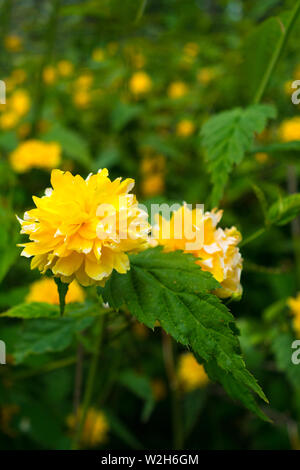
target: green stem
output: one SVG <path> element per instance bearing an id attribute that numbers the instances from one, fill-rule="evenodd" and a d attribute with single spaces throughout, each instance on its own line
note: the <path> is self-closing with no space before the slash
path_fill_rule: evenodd
<path id="1" fill-rule="evenodd" d="M 173 442 L 174 450 L 180 450 L 184 448 L 184 439 L 182 419 L 181 412 L 181 396 L 175 367 L 173 347 L 172 339 L 170 336 L 163 332 L 163 338 L 162 336 L 163 346 L 163 353 L 166 371 L 171 392 L 172 406 L 172 416 L 173 438 Z"/>
<path id="2" fill-rule="evenodd" d="M 97 331 L 96 333 L 97 337 L 96 342 L 94 356 L 93 356 L 88 375 L 83 402 L 82 408 L 79 414 L 80 419 L 78 428 L 73 445 L 73 449 L 76 450 L 80 448 L 81 437 L 85 422 L 87 414 L 90 404 L 93 392 L 96 375 L 99 359 L 103 336 L 104 322 L 104 315 L 100 315 L 97 327 Z"/>
<path id="3" fill-rule="evenodd" d="M 255 232 L 240 243 L 240 247 L 244 246 L 249 243 L 260 237 L 262 235 L 268 230 L 266 229 L 268 228 L 264 227 Z"/>
<path id="4" fill-rule="evenodd" d="M 141 0 L 136 17 L 134 23 L 137 24 L 139 22 L 143 15 L 146 7 L 147 1 L 148 0 Z"/>
<path id="5" fill-rule="evenodd" d="M 291 13 L 290 17 L 285 28 L 282 24 L 282 27 L 284 30 L 280 39 L 274 51 L 270 61 L 262 79 L 259 87 L 257 91 L 254 100 L 255 105 L 260 102 L 265 91 L 268 85 L 272 75 L 287 41 L 291 31 L 294 25 L 298 15 L 300 11 L 300 0 L 297 1 L 294 8 Z"/>

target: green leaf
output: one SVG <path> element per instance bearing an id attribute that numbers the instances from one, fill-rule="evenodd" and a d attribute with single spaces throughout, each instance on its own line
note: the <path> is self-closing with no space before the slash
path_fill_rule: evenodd
<path id="1" fill-rule="evenodd" d="M 162 253 L 160 249 L 150 249 L 138 255 L 134 255 L 130 257 L 131 269 L 127 274 L 114 273 L 101 291 L 104 301 L 108 302 L 112 307 L 117 308 L 124 304 L 135 317 L 152 329 L 158 320 L 163 329 L 177 341 L 193 349 L 197 356 L 206 362 L 215 361 L 220 370 L 220 374 L 231 374 L 236 384 L 251 390 L 267 401 L 266 397 L 252 375 L 247 370 L 241 354 L 233 317 L 229 311 L 215 295 L 209 294 L 209 291 L 216 289 L 219 285 L 210 273 L 203 272 L 193 256 L 180 252 Z"/>
<path id="2" fill-rule="evenodd" d="M 91 164 L 91 159 L 89 151 L 87 142 L 81 135 L 76 132 L 65 127 L 60 124 L 54 124 L 51 128 L 47 133 L 43 134 L 42 140 L 49 142 L 54 141 L 60 144 L 63 151 L 67 156 L 73 159 L 84 167 L 89 169 Z"/>
<path id="3" fill-rule="evenodd" d="M 14 357 L 16 364 L 21 364 L 30 354 L 41 354 L 53 352 L 60 352 L 66 349 L 71 343 L 73 338 L 76 333 L 83 330 L 92 324 L 95 318 L 91 317 L 77 318 L 65 317 L 57 318 L 29 319 L 20 326 L 20 332 L 18 340 L 12 345 L 8 343 L 7 346 L 8 350 Z"/>
<path id="4" fill-rule="evenodd" d="M 112 126 L 114 130 L 118 132 L 122 130 L 125 126 L 133 120 L 140 115 L 143 109 L 140 105 L 124 103 L 119 101 L 114 108 L 111 115 Z"/>
<path id="5" fill-rule="evenodd" d="M 297 193 L 281 198 L 270 207 L 268 213 L 268 219 L 270 223 L 281 226 L 286 224 L 296 217 L 300 212 L 300 193 Z"/>
<path id="6" fill-rule="evenodd" d="M 144 409 L 142 415 L 142 420 L 147 421 L 154 408 L 155 402 L 149 378 L 145 376 L 136 373 L 133 371 L 129 370 L 121 373 L 119 378 L 119 382 L 133 393 L 140 398 L 145 401 Z"/>
<path id="7" fill-rule="evenodd" d="M 275 107 L 268 105 L 258 105 L 250 106 L 244 109 L 238 108 L 220 113 L 209 119 L 204 125 L 201 132 L 202 144 L 206 152 L 206 157 L 213 187 L 212 200 L 212 205 L 217 206 L 223 195 L 224 189 L 229 175 L 235 164 L 239 164 L 243 159 L 246 152 L 251 150 L 255 133 L 259 133 L 263 131 L 269 118 L 274 118 L 276 115 Z"/>
<path id="8" fill-rule="evenodd" d="M 0 317 L 19 318 L 25 319 L 48 318 L 56 318 L 60 316 L 60 311 L 59 306 L 47 303 L 41 302 L 26 302 L 15 306 L 5 312 L 0 314 Z M 71 303 L 66 306 L 65 317 L 76 317 L 80 318 L 93 315 L 96 316 L 101 312 L 98 304 L 96 304 L 93 302 L 87 301 L 83 303 Z"/>

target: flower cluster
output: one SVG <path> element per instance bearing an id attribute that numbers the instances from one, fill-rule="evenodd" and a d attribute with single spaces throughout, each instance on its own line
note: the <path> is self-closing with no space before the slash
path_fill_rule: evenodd
<path id="1" fill-rule="evenodd" d="M 111 182 L 108 176 L 108 171 L 104 169 L 84 180 L 80 175 L 73 176 L 70 172 L 63 172 L 59 170 L 53 170 L 51 176 L 52 188 L 47 189 L 45 194 L 42 198 L 32 197 L 37 207 L 24 214 L 24 220 L 19 219 L 22 226 L 21 233 L 27 234 L 31 242 L 23 244 L 22 256 L 33 257 L 31 264 L 32 269 L 37 268 L 43 273 L 49 270 L 64 282 L 70 282 L 75 278 L 84 286 L 94 284 L 103 285 L 114 269 L 120 273 L 125 273 L 129 268 L 128 253 L 140 251 L 148 247 L 148 234 L 150 227 L 147 221 L 147 213 L 139 208 L 136 198 L 133 194 L 128 194 L 134 185 L 132 178 L 121 181 L 121 177 Z"/>
<path id="2" fill-rule="evenodd" d="M 211 272 L 217 281 L 219 281 L 222 287 L 215 292 L 219 297 L 240 296 L 242 292 L 242 288 L 240 283 L 240 279 L 242 268 L 242 258 L 237 246 L 241 239 L 241 235 L 235 227 L 223 229 L 217 226 L 222 216 L 222 211 L 204 212 L 200 209 L 191 210 L 185 205 L 173 213 L 172 217 L 168 220 L 164 219 L 161 215 L 157 215 L 157 223 L 153 229 L 153 234 L 157 243 L 163 246 L 165 251 L 183 250 L 188 253 L 192 253 L 197 258 L 197 262 L 203 270 Z M 193 235 L 186 232 L 184 225 L 190 222 L 195 231 Z M 198 234 L 202 234 L 200 243 L 194 243 Z M 191 235 L 195 236 L 194 240 L 190 238 Z"/>
<path id="3" fill-rule="evenodd" d="M 48 143 L 33 139 L 21 143 L 10 155 L 10 161 L 14 170 L 19 173 L 23 173 L 33 168 L 52 169 L 59 165 L 61 158 L 61 149 L 60 145 L 54 142 Z"/>

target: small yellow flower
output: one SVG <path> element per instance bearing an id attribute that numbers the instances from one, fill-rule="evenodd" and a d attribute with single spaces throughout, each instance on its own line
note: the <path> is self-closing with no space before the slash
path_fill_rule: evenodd
<path id="1" fill-rule="evenodd" d="M 10 161 L 14 170 L 19 173 L 24 173 L 32 168 L 51 169 L 59 165 L 61 158 L 61 148 L 59 144 L 53 142 L 49 143 L 32 139 L 21 143 L 10 155 Z"/>
<path id="2" fill-rule="evenodd" d="M 195 130 L 195 126 L 194 124 L 191 120 L 185 119 L 177 123 L 176 130 L 176 134 L 181 137 L 187 137 L 193 134 Z"/>
<path id="3" fill-rule="evenodd" d="M 25 116 L 23 115 L 27 114 L 30 108 L 30 98 L 27 91 L 22 89 L 18 89 L 11 95 L 8 101 L 8 106 L 20 117 Z"/>
<path id="4" fill-rule="evenodd" d="M 153 234 L 158 244 L 163 246 L 165 251 L 183 250 L 184 252 L 193 254 L 197 259 L 196 263 L 200 265 L 203 270 L 210 272 L 222 287 L 216 290 L 215 294 L 222 298 L 233 296 L 240 296 L 242 292 L 242 288 L 240 283 L 240 279 L 242 268 L 242 259 L 237 245 L 241 240 L 241 235 L 235 227 L 227 228 L 224 230 L 217 226 L 222 216 L 222 211 L 203 212 L 200 208 L 191 210 L 185 205 L 173 213 L 170 220 L 166 220 L 160 215 L 157 216 L 157 223 L 153 228 Z M 198 247 L 189 247 L 189 244 L 194 244 Z M 200 235 L 200 240 L 195 239 Z"/>
<path id="5" fill-rule="evenodd" d="M 267 153 L 263 152 L 259 152 L 255 154 L 255 158 L 257 162 L 263 164 L 267 162 L 269 158 L 269 155 Z"/>
<path id="6" fill-rule="evenodd" d="M 54 66 L 50 65 L 47 65 L 43 70 L 43 79 L 46 84 L 51 85 L 56 81 L 57 76 L 57 72 Z"/>
<path id="7" fill-rule="evenodd" d="M 19 116 L 15 112 L 11 111 L 9 111 L 2 113 L 0 116 L 0 127 L 4 130 L 9 130 L 14 128 L 17 124 L 19 120 Z"/>
<path id="8" fill-rule="evenodd" d="M 105 54 L 103 49 L 101 48 L 97 48 L 93 50 L 92 55 L 92 59 L 96 62 L 103 62 L 105 58 Z"/>
<path id="9" fill-rule="evenodd" d="M 178 375 L 178 379 L 180 384 L 185 391 L 192 391 L 198 388 L 204 387 L 209 383 L 209 379 L 202 364 L 199 364 L 192 353 L 185 353 L 180 356 L 179 360 Z"/>
<path id="10" fill-rule="evenodd" d="M 4 41 L 5 47 L 8 51 L 13 52 L 20 52 L 22 49 L 22 41 L 20 37 L 12 34 L 13 35 L 10 35 L 6 36 Z"/>
<path id="11" fill-rule="evenodd" d="M 75 83 L 75 86 L 78 91 L 82 90 L 86 90 L 90 88 L 93 82 L 93 76 L 89 73 L 82 73 L 77 79 Z"/>
<path id="12" fill-rule="evenodd" d="M 81 443 L 83 446 L 92 447 L 98 446 L 106 442 L 109 429 L 109 425 L 105 414 L 101 411 L 91 407 L 88 409 L 81 437 Z M 71 432 L 76 434 L 76 430 L 78 426 L 80 419 L 82 411 L 79 410 L 77 418 L 74 414 L 67 416 L 67 424 Z"/>
<path id="13" fill-rule="evenodd" d="M 283 121 L 279 129 L 279 134 L 281 141 L 286 142 L 297 140 L 300 140 L 300 117 L 296 116 L 296 117 Z"/>
<path id="14" fill-rule="evenodd" d="M 298 295 L 294 298 L 289 298 L 287 302 L 293 316 L 293 327 L 297 335 L 297 337 L 300 337 L 300 293 L 298 293 Z"/>
<path id="15" fill-rule="evenodd" d="M 193 42 L 188 42 L 184 47 L 184 53 L 188 56 L 192 57 L 196 57 L 197 56 L 199 52 L 199 48 L 198 44 Z"/>
<path id="16" fill-rule="evenodd" d="M 53 278 L 45 277 L 36 281 L 30 285 L 30 289 L 26 299 L 27 302 L 44 302 L 55 305 L 59 305 L 60 304 L 57 286 Z M 75 280 L 69 284 L 69 286 L 65 301 L 67 304 L 75 302 L 83 302 L 85 298 L 85 294 L 84 291 Z"/>
<path id="17" fill-rule="evenodd" d="M 31 264 L 32 269 L 38 268 L 44 274 L 49 268 L 56 277 L 60 277 L 63 282 L 71 282 L 75 277 L 81 285 L 87 286 L 92 284 L 103 285 L 114 269 L 120 273 L 125 273 L 130 269 L 128 253 L 141 251 L 148 247 L 148 235 L 150 228 L 147 219 L 147 213 L 138 207 L 138 203 L 135 196 L 128 193 L 134 187 L 134 180 L 128 179 L 123 181 L 119 178 L 113 181 L 108 178 L 108 170 L 104 169 L 84 180 L 80 175 L 73 176 L 70 172 L 63 172 L 59 170 L 53 170 L 51 176 L 51 183 L 53 188 L 48 188 L 42 198 L 33 197 L 36 208 L 24 213 L 24 220 L 19 219 L 22 227 L 21 233 L 27 234 L 31 241 L 20 246 L 24 247 L 22 255 L 26 257 L 33 257 Z"/>
<path id="18" fill-rule="evenodd" d="M 146 153 L 146 157 L 142 159 L 141 168 L 141 173 L 145 175 L 149 175 L 150 173 L 154 173 L 163 172 L 165 169 L 166 163 L 164 155 L 160 155 L 150 156 Z"/>
<path id="19" fill-rule="evenodd" d="M 73 96 L 73 101 L 76 107 L 81 108 L 83 109 L 88 107 L 90 105 L 91 101 L 91 95 L 89 91 L 84 89 L 78 89 Z"/>
<path id="20" fill-rule="evenodd" d="M 138 95 L 144 94 L 149 92 L 150 91 L 152 87 L 152 83 L 151 79 L 147 73 L 143 71 L 139 71 L 134 74 L 131 78 L 129 82 L 129 87 L 133 94 Z"/>
<path id="21" fill-rule="evenodd" d="M 159 195 L 163 193 L 165 188 L 165 184 L 164 175 L 161 173 L 155 173 L 145 177 L 145 178 L 142 182 L 141 187 L 141 191 L 144 197 L 153 197 Z"/>
<path id="22" fill-rule="evenodd" d="M 212 81 L 215 76 L 215 72 L 212 68 L 209 67 L 203 68 L 197 72 L 197 80 L 201 83 L 205 85 L 206 85 Z"/>
<path id="23" fill-rule="evenodd" d="M 57 67 L 58 72 L 60 76 L 64 77 L 68 77 L 71 75 L 72 75 L 74 68 L 73 64 L 69 61 L 67 60 L 62 60 L 58 62 Z"/>
<path id="24" fill-rule="evenodd" d="M 169 97 L 173 99 L 177 99 L 183 97 L 188 92 L 188 88 L 186 84 L 185 83 L 180 81 L 177 81 L 170 84 L 167 91 Z"/>

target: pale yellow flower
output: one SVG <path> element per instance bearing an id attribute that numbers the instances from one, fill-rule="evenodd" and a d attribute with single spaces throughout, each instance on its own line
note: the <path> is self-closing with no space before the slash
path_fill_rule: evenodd
<path id="1" fill-rule="evenodd" d="M 188 119 L 184 119 L 177 123 L 176 130 L 176 134 L 181 137 L 187 137 L 193 134 L 195 130 L 195 124 L 190 120 Z"/>
<path id="2" fill-rule="evenodd" d="M 70 61 L 66 60 L 62 60 L 57 63 L 57 68 L 59 75 L 61 75 L 63 77 L 68 77 L 72 74 L 74 70 L 74 66 L 73 65 Z"/>
<path id="3" fill-rule="evenodd" d="M 20 52 L 22 49 L 22 41 L 20 37 L 16 35 L 12 34 L 7 36 L 6 36 L 4 40 L 4 44 L 6 49 L 11 52 Z"/>
<path id="4" fill-rule="evenodd" d="M 21 143 L 19 145 L 10 155 L 10 162 L 14 170 L 19 173 L 23 173 L 33 168 L 50 169 L 57 167 L 61 159 L 61 149 L 60 145 L 54 142 L 44 142 L 32 139 Z"/>
<path id="5" fill-rule="evenodd" d="M 192 353 L 185 353 L 180 356 L 179 360 L 178 375 L 178 379 L 181 386 L 185 391 L 192 391 L 198 388 L 204 387 L 209 383 L 209 379 L 202 364 L 199 364 Z"/>
<path id="6" fill-rule="evenodd" d="M 103 62 L 105 58 L 105 54 L 103 49 L 101 48 L 97 48 L 93 50 L 92 55 L 92 59 L 96 62 Z"/>
<path id="7" fill-rule="evenodd" d="M 108 170 L 104 169 L 95 174 L 90 176 L 85 180 L 79 175 L 74 176 L 69 172 L 63 172 L 59 170 L 53 170 L 51 176 L 52 188 L 47 189 L 45 195 L 41 198 L 33 197 L 36 208 L 24 213 L 24 220 L 19 219 L 22 226 L 21 233 L 27 234 L 31 241 L 20 246 L 24 247 L 21 255 L 32 258 L 31 269 L 37 268 L 44 274 L 49 268 L 56 277 L 60 277 L 63 282 L 70 282 L 75 278 L 84 286 L 93 284 L 103 285 L 114 269 L 120 273 L 126 273 L 130 267 L 128 254 L 132 252 L 138 252 L 148 247 L 148 235 L 150 228 L 147 219 L 147 213 L 138 207 L 138 203 L 135 196 L 128 193 L 134 185 L 134 180 L 128 179 L 123 181 L 119 178 L 113 181 L 108 178 Z"/>
<path id="8" fill-rule="evenodd" d="M 185 96 L 188 91 L 188 87 L 187 86 L 184 82 L 178 81 L 177 81 L 170 84 L 167 91 L 169 97 L 173 99 L 177 99 L 182 97 Z"/>
<path id="9" fill-rule="evenodd" d="M 136 95 L 139 95 L 147 93 L 151 90 L 152 86 L 152 81 L 150 77 L 146 72 L 142 71 L 137 71 L 139 72 L 134 73 L 129 82 L 129 87 L 132 93 Z"/>
<path id="10" fill-rule="evenodd" d="M 289 298 L 287 302 L 293 316 L 293 327 L 297 335 L 297 337 L 300 337 L 300 294 L 299 292 L 295 298 Z"/>
<path id="11" fill-rule="evenodd" d="M 55 305 L 59 305 L 60 304 L 57 286 L 53 278 L 45 277 L 36 281 L 30 285 L 30 289 L 26 299 L 27 302 L 44 302 Z M 67 294 L 65 300 L 66 303 L 83 302 L 85 298 L 85 292 L 75 280 L 69 284 Z"/>
<path id="12" fill-rule="evenodd" d="M 283 121 L 279 129 L 279 134 L 281 141 L 286 142 L 297 140 L 300 140 L 300 117 L 296 115 L 296 117 Z"/>
<path id="13" fill-rule="evenodd" d="M 50 65 L 47 65 L 43 70 L 43 79 L 46 84 L 51 85 L 56 81 L 57 76 L 57 72 L 54 66 Z"/>
<path id="14" fill-rule="evenodd" d="M 92 447 L 98 446 L 106 442 L 109 429 L 109 425 L 105 414 L 101 411 L 91 407 L 88 409 L 85 422 L 83 428 L 81 436 L 81 443 L 83 446 Z M 77 417 L 73 414 L 67 417 L 67 424 L 71 432 L 76 434 L 76 430 L 80 421 L 82 410 L 80 409 Z"/>
<path id="15" fill-rule="evenodd" d="M 163 246 L 165 251 L 182 250 L 187 253 L 192 253 L 197 259 L 196 263 L 200 265 L 203 270 L 210 272 L 222 287 L 216 290 L 215 294 L 223 298 L 231 296 L 240 296 L 242 292 L 242 288 L 240 283 L 240 279 L 242 268 L 242 259 L 237 245 L 241 240 L 241 235 L 235 227 L 227 228 L 224 230 L 217 226 L 222 216 L 222 211 L 218 211 L 204 212 L 199 208 L 191 210 L 185 205 L 174 212 L 170 220 L 166 220 L 160 215 L 157 216 L 157 223 L 153 228 L 153 234 L 158 244 Z M 190 248 L 192 243 L 196 244 L 198 248 Z M 195 237 L 200 235 L 199 243 Z M 191 225 L 192 230 L 188 229 Z"/>

